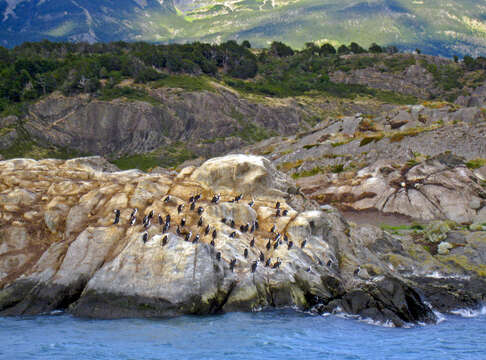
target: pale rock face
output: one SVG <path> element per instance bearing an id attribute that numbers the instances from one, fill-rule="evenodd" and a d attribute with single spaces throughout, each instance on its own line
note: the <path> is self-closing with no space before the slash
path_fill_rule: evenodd
<path id="1" fill-rule="evenodd" d="M 345 179 L 337 178 L 330 183 L 318 184 L 323 182 L 321 176 L 298 181 L 304 193 L 321 201 L 337 203 L 343 209 L 356 211 L 371 210 L 377 211 L 387 214 L 397 214 L 407 216 L 413 219 L 430 221 L 435 219 L 450 220 L 460 223 L 467 223 L 478 221 L 483 215 L 486 202 L 480 197 L 484 197 L 484 191 L 481 187 L 479 178 L 459 160 L 447 154 L 443 154 L 411 167 L 405 164 L 398 167 L 395 162 L 382 160 L 360 170 L 351 182 Z"/>
<path id="2" fill-rule="evenodd" d="M 290 179 L 276 170 L 266 158 L 244 155 L 232 155 L 210 160 L 198 167 L 188 167 L 178 173 L 146 174 L 139 171 L 118 172 L 99 158 L 76 159 L 68 161 L 19 159 L 0 162 L 0 315 L 37 314 L 60 308 L 80 316 L 106 318 L 134 316 L 172 316 L 184 314 L 205 314 L 239 310 L 252 311 L 267 307 L 289 306 L 321 312 L 339 309 L 380 319 L 388 318 L 399 326 L 405 322 L 434 321 L 434 315 L 420 299 L 413 288 L 419 284 L 392 271 L 391 266 L 412 274 L 417 267 L 423 274 L 431 269 L 442 269 L 440 262 L 423 250 L 414 249 L 414 254 L 422 254 L 418 260 L 410 255 L 405 245 L 375 227 L 351 227 L 333 207 L 321 209 L 302 195 L 290 194 L 287 190 L 296 186 Z M 147 229 L 142 224 L 142 218 L 153 211 L 154 215 Z M 163 223 L 168 215 L 171 219 L 169 231 L 164 234 L 159 215 Z M 201 197 L 192 211 L 188 199 L 199 193 Z M 363 291 L 371 299 L 369 303 L 355 301 Z M 130 216 L 134 208 L 138 209 L 135 225 L 129 226 Z M 382 285 L 391 289 L 384 298 L 377 295 Z M 276 201 L 287 215 L 276 216 Z M 119 224 L 114 224 L 115 209 L 120 210 Z M 211 198 L 220 192 L 220 203 L 211 203 Z M 238 194 L 244 194 L 239 202 L 233 201 Z M 374 189 L 381 181 L 368 183 Z M 257 222 L 258 230 L 250 231 Z M 459 307 L 452 300 L 450 306 Z M 181 213 L 177 208 L 184 203 Z M 253 199 L 254 207 L 247 205 Z M 168 194 L 171 201 L 164 201 Z"/>

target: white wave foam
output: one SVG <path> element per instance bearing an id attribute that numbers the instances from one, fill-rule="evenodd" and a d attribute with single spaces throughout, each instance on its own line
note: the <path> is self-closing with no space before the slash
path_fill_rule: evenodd
<path id="1" fill-rule="evenodd" d="M 465 318 L 472 318 L 486 315 L 486 305 L 484 305 L 479 309 L 471 309 L 469 308 L 452 310 L 451 313 Z"/>

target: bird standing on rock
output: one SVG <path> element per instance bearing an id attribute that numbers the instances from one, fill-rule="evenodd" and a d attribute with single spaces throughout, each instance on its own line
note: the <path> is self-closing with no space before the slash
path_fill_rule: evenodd
<path id="1" fill-rule="evenodd" d="M 210 231 L 210 225 L 208 224 L 205 229 L 204 233 L 206 234 L 204 235 L 208 235 Z"/>
<path id="2" fill-rule="evenodd" d="M 159 213 L 158 218 L 159 225 L 162 225 L 163 223 L 163 219 L 161 215 Z"/>
<path id="3" fill-rule="evenodd" d="M 306 245 L 307 240 L 305 239 L 304 239 L 301 244 L 301 248 L 303 249 Z"/>
<path id="4" fill-rule="evenodd" d="M 253 238 L 250 242 L 250 247 L 253 247 L 255 243 L 255 238 Z"/>
<path id="5" fill-rule="evenodd" d="M 288 250 L 290 250 L 293 246 L 293 242 L 291 241 L 289 241 L 288 244 Z"/>
<path id="6" fill-rule="evenodd" d="M 235 238 L 236 236 L 236 232 L 234 231 L 228 236 L 231 238 Z"/>
<path id="7" fill-rule="evenodd" d="M 186 219 L 184 218 L 182 218 L 180 222 L 181 227 L 184 227 L 186 223 Z"/>
<path id="8" fill-rule="evenodd" d="M 179 215 L 182 211 L 184 206 L 184 204 L 180 204 L 179 206 L 178 204 L 177 210 Z"/>
<path id="9" fill-rule="evenodd" d="M 278 209 L 279 209 L 281 204 L 279 203 L 281 202 L 277 201 L 276 204 L 275 208 Z"/>
<path id="10" fill-rule="evenodd" d="M 261 262 L 264 262 L 265 258 L 263 252 L 260 251 L 260 253 L 259 258 Z"/>
<path id="11" fill-rule="evenodd" d="M 230 269 L 233 273 L 234 268 L 236 264 L 236 259 L 232 259 L 230 263 Z"/>
<path id="12" fill-rule="evenodd" d="M 169 195 L 168 194 L 164 200 L 164 203 L 167 203 L 171 200 L 171 196 Z"/>
<path id="13" fill-rule="evenodd" d="M 193 240 L 192 242 L 193 244 L 198 242 L 200 237 L 198 233 Z"/>
<path id="14" fill-rule="evenodd" d="M 192 236 L 192 232 L 188 232 L 190 233 L 187 233 L 185 237 L 185 241 L 190 241 L 190 239 Z"/>
<path id="15" fill-rule="evenodd" d="M 216 239 L 217 235 L 217 231 L 215 229 L 212 234 L 212 238 L 215 239 Z"/>
<path id="16" fill-rule="evenodd" d="M 113 224 L 117 224 L 119 223 L 120 215 L 120 210 L 116 209 L 114 210 L 115 216 L 115 218 Z"/>
<path id="17" fill-rule="evenodd" d="M 268 241 L 266 245 L 266 249 L 269 250 L 270 250 L 271 246 L 271 240 L 268 240 Z"/>
<path id="18" fill-rule="evenodd" d="M 211 203 L 213 203 L 217 204 L 219 202 L 221 195 L 222 194 L 218 194 L 214 196 L 213 197 L 211 201 Z"/>
<path id="19" fill-rule="evenodd" d="M 168 240 L 168 235 L 165 235 L 162 240 L 162 246 L 165 246 L 167 244 Z"/>
<path id="20" fill-rule="evenodd" d="M 288 214 L 288 210 L 286 209 L 284 209 L 282 213 L 282 216 L 287 216 Z"/>
<path id="21" fill-rule="evenodd" d="M 254 273 L 256 271 L 258 262 L 256 261 L 255 260 L 252 264 L 251 268 L 251 272 Z"/>
<path id="22" fill-rule="evenodd" d="M 216 255 L 216 260 L 219 260 L 217 261 L 221 260 L 221 252 L 217 252 Z"/>
<path id="23" fill-rule="evenodd" d="M 142 236 L 143 243 L 146 243 L 148 239 L 148 235 L 147 231 L 145 231 Z"/>
<path id="24" fill-rule="evenodd" d="M 197 226 L 200 227 L 203 225 L 203 220 L 201 216 L 198 221 Z"/>
<path id="25" fill-rule="evenodd" d="M 192 211 L 194 211 L 196 203 L 195 202 L 191 202 L 190 209 Z"/>
<path id="26" fill-rule="evenodd" d="M 130 221 L 130 226 L 133 226 L 136 222 L 136 216 L 133 216 Z"/>
<path id="27" fill-rule="evenodd" d="M 274 233 L 276 229 L 276 225 L 274 224 L 270 230 L 271 233 Z"/>
<path id="28" fill-rule="evenodd" d="M 241 200 L 243 196 L 244 195 L 240 194 L 239 195 L 235 197 L 234 201 L 237 202 Z"/>
<path id="29" fill-rule="evenodd" d="M 248 250 L 246 247 L 244 250 L 244 257 L 247 258 L 248 256 Z"/>
<path id="30" fill-rule="evenodd" d="M 137 208 L 133 209 L 133 210 L 130 216 L 130 219 L 136 216 L 138 212 L 138 208 Z"/>
<path id="31" fill-rule="evenodd" d="M 277 257 L 277 262 L 274 263 L 272 267 L 274 269 L 278 269 L 280 267 L 281 263 L 280 259 L 278 258 Z"/>
<path id="32" fill-rule="evenodd" d="M 233 228 L 235 227 L 235 223 L 234 219 L 231 219 L 230 225 L 232 229 Z"/>
<path id="33" fill-rule="evenodd" d="M 201 206 L 199 206 L 197 210 L 198 215 L 200 215 L 204 212 L 204 208 Z"/>
<path id="34" fill-rule="evenodd" d="M 269 267 L 271 262 L 271 258 L 268 258 L 265 264 L 265 267 Z"/>
<path id="35" fill-rule="evenodd" d="M 254 201 L 253 199 L 247 204 L 251 207 L 253 207 L 255 202 Z"/>

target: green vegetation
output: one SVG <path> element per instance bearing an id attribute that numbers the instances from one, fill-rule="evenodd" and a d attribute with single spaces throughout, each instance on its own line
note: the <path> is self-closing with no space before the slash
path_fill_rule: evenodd
<path id="1" fill-rule="evenodd" d="M 154 82 L 150 83 L 150 86 L 154 88 L 164 87 L 175 88 L 180 88 L 189 91 L 214 91 L 214 88 L 211 86 L 209 78 L 205 76 L 183 75 L 166 75 L 160 79 Z"/>
<path id="2" fill-rule="evenodd" d="M 145 171 L 147 171 L 158 166 L 163 167 L 174 167 L 187 160 L 196 158 L 196 155 L 186 148 L 184 144 L 178 142 L 173 145 L 161 148 L 151 153 L 145 154 L 140 154 L 122 157 L 121 158 L 112 160 L 112 162 L 122 170 L 132 169 L 136 168 Z"/>
<path id="3" fill-rule="evenodd" d="M 474 159 L 467 162 L 466 161 L 466 166 L 470 169 L 474 170 L 486 165 L 486 159 L 482 158 L 477 158 L 479 159 Z"/>

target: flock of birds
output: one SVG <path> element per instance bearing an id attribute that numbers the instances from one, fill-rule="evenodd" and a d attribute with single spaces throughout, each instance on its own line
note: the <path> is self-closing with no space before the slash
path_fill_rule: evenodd
<path id="1" fill-rule="evenodd" d="M 205 208 L 197 203 L 201 200 L 201 193 L 188 198 L 189 209 L 200 217 L 196 224 L 201 233 L 194 234 L 189 230 L 184 211 L 185 207 L 184 203 L 177 204 L 177 213 L 179 217 L 179 221 L 175 228 L 175 232 L 179 237 L 183 237 L 185 241 L 195 244 L 201 240 L 201 237 L 209 237 L 211 246 L 216 248 L 216 241 L 218 237 L 218 233 L 215 227 L 208 224 L 204 225 L 204 220 L 202 216 Z M 270 236 L 265 246 L 268 253 L 272 248 L 275 250 L 286 243 L 288 250 L 292 249 L 294 245 L 293 241 L 289 240 L 287 234 L 282 235 L 278 231 L 274 223 L 269 231 Z M 282 263 L 278 256 L 276 261 L 272 263 L 271 257 L 265 257 L 265 253 L 256 247 L 255 242 L 255 236 L 249 242 L 249 248 L 257 248 L 259 254 L 256 260 L 252 262 L 250 270 L 253 274 L 256 270 L 260 261 L 266 268 L 279 269 Z M 155 220 L 162 229 L 163 236 L 161 242 L 161 246 L 166 246 L 169 240 L 168 234 L 174 227 L 171 223 L 172 219 L 169 213 L 163 218 L 159 213 Z M 143 244 L 147 242 L 149 238 L 148 229 L 151 225 L 155 215 L 153 209 L 142 218 L 142 224 L 145 229 L 142 235 Z M 252 234 L 259 230 L 260 226 L 257 219 L 251 223 L 243 224 L 239 226 L 239 233 L 245 233 Z M 235 230 L 229 234 L 229 238 L 235 238 L 240 235 L 237 230 L 238 226 L 232 218 L 222 218 L 221 222 Z M 275 217 L 288 216 L 288 210 L 281 207 L 281 203 L 278 200 L 275 204 Z M 134 226 L 137 222 L 138 209 L 134 208 L 128 220 L 129 226 Z M 114 209 L 115 217 L 113 224 L 120 224 L 120 209 Z M 229 269 L 233 272 L 237 262 L 236 257 L 229 261 Z M 218 204 L 221 199 L 221 193 L 213 196 L 211 203 Z M 241 194 L 228 202 L 237 203 L 243 199 L 243 195 Z M 172 201 L 172 197 L 168 194 L 163 201 L 166 205 Z M 246 259 L 249 255 L 249 249 L 245 247 L 243 255 Z M 216 251 L 216 259 L 220 261 L 222 255 L 220 251 Z M 301 249 L 306 246 L 305 238 L 300 244 Z M 247 205 L 253 207 L 255 203 L 253 199 Z M 306 269 L 309 273 L 310 268 Z"/>

